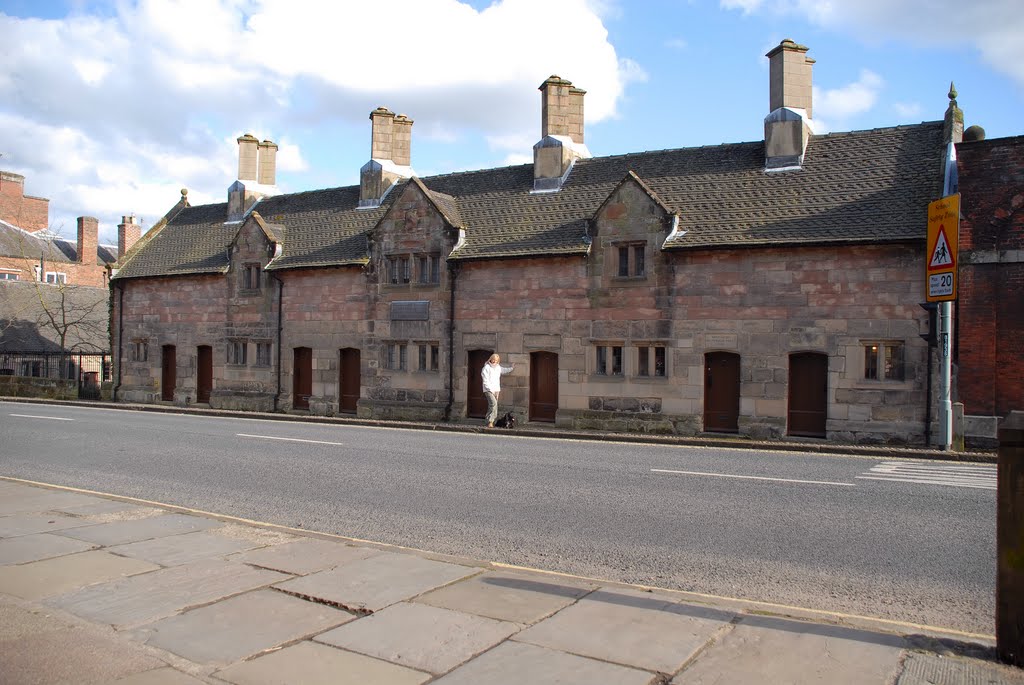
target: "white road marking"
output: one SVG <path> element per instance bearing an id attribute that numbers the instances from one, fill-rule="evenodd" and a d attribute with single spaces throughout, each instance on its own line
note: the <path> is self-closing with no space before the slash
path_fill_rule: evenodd
<path id="1" fill-rule="evenodd" d="M 76 421 L 72 418 L 59 417 L 47 416 L 35 415 L 13 414 L 13 413 L 9 416 L 24 418 L 29 418 L 42 419 L 64 421 Z"/>
<path id="2" fill-rule="evenodd" d="M 726 478 L 745 479 L 792 483 L 805 484 L 832 485 L 853 487 L 857 484 L 851 483 L 790 479 L 730 474 L 659 469 L 651 469 L 652 472 L 660 473 L 704 476 Z"/>
<path id="3" fill-rule="evenodd" d="M 914 483 L 994 490 L 997 489 L 997 471 L 995 466 L 955 464 L 938 464 L 892 461 L 877 464 L 864 474 L 857 476 L 858 479 Z"/>
<path id="4" fill-rule="evenodd" d="M 235 434 L 239 437 L 244 437 L 258 439 L 273 440 L 294 442 L 325 445 L 340 446 L 344 446 L 345 443 L 292 438 L 269 436 L 245 434 Z"/>

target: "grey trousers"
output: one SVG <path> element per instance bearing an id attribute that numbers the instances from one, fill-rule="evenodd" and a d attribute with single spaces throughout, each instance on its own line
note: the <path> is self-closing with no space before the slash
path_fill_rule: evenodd
<path id="1" fill-rule="evenodd" d="M 497 418 L 498 410 L 498 402 L 497 397 L 493 392 L 483 391 L 488 404 L 488 407 L 486 417 L 486 421 L 489 425 L 494 423 Z"/>

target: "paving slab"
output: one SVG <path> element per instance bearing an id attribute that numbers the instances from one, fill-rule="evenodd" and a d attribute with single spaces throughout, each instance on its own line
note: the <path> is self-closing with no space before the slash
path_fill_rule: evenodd
<path id="1" fill-rule="evenodd" d="M 374 612 L 388 606 L 477 573 L 478 569 L 423 558 L 409 554 L 383 553 L 303 577 L 277 584 L 275 587 L 290 593 L 332 603 L 357 612 Z"/>
<path id="2" fill-rule="evenodd" d="M 318 636 L 315 640 L 422 671 L 443 674 L 499 643 L 520 629 L 519 625 L 436 607 L 402 602 Z"/>
<path id="3" fill-rule="evenodd" d="M 0 639 L 0 682 L 21 685 L 40 685 L 94 682 L 106 682 L 132 673 L 149 670 L 162 666 L 162 662 L 147 653 L 141 645 L 133 645 L 91 626 L 65 626 L 55 622 L 59 626 L 52 630 L 38 630 L 19 638 Z"/>
<path id="4" fill-rule="evenodd" d="M 46 512 L 42 513 L 23 513 L 0 517 L 0 538 L 12 538 L 39 533 L 59 531 L 66 529 L 90 525 L 89 521 L 76 517 L 58 512 Z"/>
<path id="5" fill-rule="evenodd" d="M 214 530 L 168 536 L 107 548 L 110 552 L 134 558 L 141 559 L 165 566 L 177 566 L 205 559 L 224 556 L 258 546 L 256 541 L 222 535 L 219 528 Z"/>
<path id="6" fill-rule="evenodd" d="M 84 587 L 156 570 L 160 567 L 144 561 L 120 557 L 101 550 L 96 550 L 17 565 L 0 567 L 0 592 L 32 600 L 58 595 Z"/>
<path id="7" fill-rule="evenodd" d="M 840 626 L 812 623 L 785 618 L 747 616 L 707 649 L 672 681 L 672 685 L 692 685 L 728 682 L 738 685 L 774 682 L 801 685 L 816 683 L 835 685 L 891 682 L 898 670 L 905 642 L 901 637 Z"/>
<path id="8" fill-rule="evenodd" d="M 114 681 L 110 685 L 204 685 L 208 681 L 199 680 L 187 674 L 170 667 L 166 667 L 137 673 Z"/>
<path id="9" fill-rule="evenodd" d="M 160 537 L 216 528 L 223 525 L 217 521 L 184 514 L 167 514 L 141 519 L 91 525 L 64 531 L 64 534 L 70 537 L 107 546 L 125 544 Z"/>
<path id="10" fill-rule="evenodd" d="M 355 619 L 350 613 L 271 590 L 259 590 L 216 602 L 142 627 L 132 633 L 136 638 L 197 663 L 225 666 L 250 656 L 329 629 Z"/>
<path id="11" fill-rule="evenodd" d="M 936 654 L 911 652 L 907 655 L 901 675 L 896 681 L 896 685 L 962 685 L 1019 684 L 1024 683 L 1024 670 L 990 661 L 943 656 Z"/>
<path id="12" fill-rule="evenodd" d="M 96 548 L 95 544 L 56 535 L 43 533 L 0 540 L 0 566 L 26 563 L 90 550 Z"/>
<path id="13" fill-rule="evenodd" d="M 214 674 L 218 678 L 237 685 L 280 685 L 284 683 L 301 683 L 305 685 L 421 685 L 432 678 L 431 674 L 423 673 L 358 654 L 311 642 L 302 642 L 249 661 L 233 665 Z"/>
<path id="14" fill-rule="evenodd" d="M 95 501 L 93 497 L 75 493 L 19 485 L 6 491 L 0 501 L 0 516 L 5 516 L 20 513 L 52 511 L 64 506 L 79 506 L 89 504 Z"/>
<path id="15" fill-rule="evenodd" d="M 653 593 L 623 589 L 601 589 L 590 594 L 552 616 L 518 634 L 513 639 L 589 657 L 664 673 L 674 673 L 735 616 L 731 613 L 704 607 L 680 604 L 670 597 Z"/>
<path id="16" fill-rule="evenodd" d="M 536 574 L 497 572 L 487 572 L 426 594 L 416 599 L 416 602 L 524 625 L 532 624 L 556 612 L 597 588 L 596 584 Z"/>
<path id="17" fill-rule="evenodd" d="M 595 660 L 533 645 L 514 642 L 505 642 L 435 681 L 432 685 L 514 685 L 595 685 L 651 685 L 655 677 L 653 673 Z"/>
<path id="18" fill-rule="evenodd" d="M 339 541 L 305 538 L 232 556 L 232 560 L 254 565 L 295 575 L 304 575 L 332 568 L 383 553 L 375 548 L 355 546 Z"/>
<path id="19" fill-rule="evenodd" d="M 200 605 L 278 582 L 288 576 L 267 570 L 257 569 L 241 564 L 219 560 L 207 560 L 124 579 L 51 598 L 46 603 L 86 619 L 123 628 L 136 626 L 170 616 L 188 607 Z"/>
<path id="20" fill-rule="evenodd" d="M 93 521 L 99 518 L 109 518 L 109 520 L 129 520 L 163 514 L 166 510 L 154 507 L 113 500 L 102 499 L 97 497 L 87 504 L 54 507 L 53 510 L 76 516 L 86 517 Z"/>

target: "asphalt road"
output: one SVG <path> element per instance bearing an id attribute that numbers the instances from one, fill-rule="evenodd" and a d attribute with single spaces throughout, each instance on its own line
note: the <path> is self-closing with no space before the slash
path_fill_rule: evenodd
<path id="1" fill-rule="evenodd" d="M 620 581 L 889 619 L 990 635 L 994 632 L 995 552 L 995 484 L 993 466 L 902 461 L 859 457 L 530 438 L 504 432 L 470 434 L 223 418 L 0 402 L 0 475 L 102 491 L 291 526 L 463 556 Z"/>

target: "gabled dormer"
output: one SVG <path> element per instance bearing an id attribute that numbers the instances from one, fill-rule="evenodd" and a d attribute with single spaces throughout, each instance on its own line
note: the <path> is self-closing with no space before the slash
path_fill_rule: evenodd
<path id="1" fill-rule="evenodd" d="M 591 259 L 594 274 L 607 286 L 646 284 L 653 283 L 662 261 L 662 244 L 676 223 L 676 214 L 634 171 L 629 171 L 611 192 L 594 213 L 590 221 Z"/>
<path id="2" fill-rule="evenodd" d="M 553 74 L 539 88 L 542 95 L 542 139 L 534 145 L 534 192 L 554 192 L 560 189 L 568 177 L 576 159 L 592 157 L 584 142 L 584 111 L 583 102 L 586 91 L 573 87 L 572 83 Z"/>
<path id="3" fill-rule="evenodd" d="M 371 233 L 373 260 L 379 283 L 385 287 L 395 289 L 433 288 L 441 285 L 444 278 L 444 269 L 447 257 L 463 238 L 465 229 L 455 198 L 428 189 L 418 178 L 414 177 L 404 184 L 398 196 Z"/>

